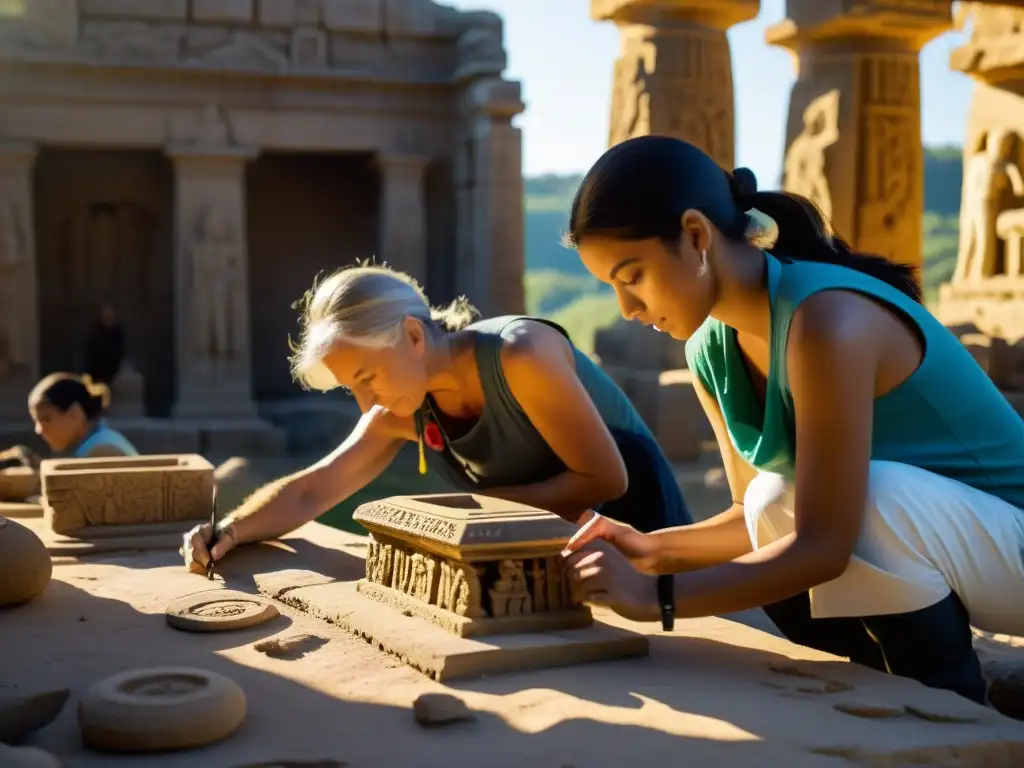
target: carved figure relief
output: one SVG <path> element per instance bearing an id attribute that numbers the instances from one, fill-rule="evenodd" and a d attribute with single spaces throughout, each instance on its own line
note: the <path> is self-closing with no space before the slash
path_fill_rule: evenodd
<path id="1" fill-rule="evenodd" d="M 215 204 L 209 207 L 201 220 L 192 252 L 195 335 L 195 354 L 199 361 L 227 362 L 240 356 L 245 329 L 241 303 L 243 298 L 243 265 L 242 248 L 230 219 L 222 207 Z"/>
<path id="2" fill-rule="evenodd" d="M 565 572 L 559 558 L 553 557 L 523 561 L 507 559 L 494 564 L 473 565 L 443 558 L 399 545 L 372 540 L 368 547 L 366 559 L 366 581 L 384 586 L 463 617 L 472 618 L 513 616 L 570 610 L 578 606 L 571 597 Z M 486 606 L 483 598 L 485 590 L 490 602 Z"/>
<path id="3" fill-rule="evenodd" d="M 325 67 L 327 63 L 326 54 L 327 40 L 324 32 L 315 28 L 304 27 L 294 30 L 292 34 L 291 51 L 292 65 L 299 68 L 320 68 Z"/>
<path id="4" fill-rule="evenodd" d="M 856 244 L 861 249 L 901 261 L 919 250 L 920 226 L 919 213 L 923 192 L 920 177 L 921 150 L 920 146 L 919 75 L 916 57 L 896 55 L 866 55 L 860 59 L 858 72 L 860 97 L 862 102 L 860 123 L 862 141 L 859 166 L 860 182 Z"/>
<path id="5" fill-rule="evenodd" d="M 532 612 L 532 602 L 521 561 L 501 560 L 498 566 L 499 577 L 490 591 L 492 614 L 496 616 L 528 614 Z"/>
<path id="6" fill-rule="evenodd" d="M 1024 196 L 1024 179 L 1014 151 L 1018 144 L 1016 135 L 1006 128 L 996 127 L 981 137 L 973 153 L 966 161 L 960 220 L 960 244 L 953 281 L 977 280 L 993 276 L 1001 259 L 1002 247 L 997 230 L 997 217 L 1005 210 L 1021 206 L 1020 201 Z"/>
<path id="7" fill-rule="evenodd" d="M 803 115 L 803 130 L 791 143 L 784 160 L 784 189 L 808 198 L 817 205 L 827 219 L 832 218 L 832 199 L 826 171 L 826 159 L 825 150 L 835 144 L 839 139 L 838 121 L 839 117 L 840 95 L 838 90 L 832 90 L 813 100 L 806 108 Z"/>
<path id="8" fill-rule="evenodd" d="M 651 133 L 651 95 L 649 87 L 649 78 L 654 73 L 656 51 L 653 43 L 637 39 L 624 42 L 623 55 L 615 62 L 614 86 L 612 98 L 609 144 L 614 145 L 634 137 Z"/>
<path id="9" fill-rule="evenodd" d="M 9 199 L 0 197 L 0 379 L 29 364 L 31 353 L 28 346 L 29 339 L 23 331 L 32 320 L 27 315 L 29 307 L 22 278 L 29 267 L 25 231 L 14 203 Z"/>

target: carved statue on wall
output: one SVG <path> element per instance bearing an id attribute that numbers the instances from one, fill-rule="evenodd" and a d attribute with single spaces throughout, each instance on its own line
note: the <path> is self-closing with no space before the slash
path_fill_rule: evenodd
<path id="1" fill-rule="evenodd" d="M 13 370 L 29 364 L 29 354 L 24 331 L 34 319 L 24 316 L 27 308 L 21 277 L 28 264 L 28 257 L 24 233 L 16 208 L 11 200 L 0 197 L 0 378 L 6 377 Z"/>
<path id="2" fill-rule="evenodd" d="M 1024 177 L 1013 153 L 1017 146 L 1016 135 L 1005 128 L 995 127 L 979 140 L 980 145 L 966 163 L 960 219 L 960 238 L 958 258 L 953 281 L 976 280 L 992 276 L 995 271 L 1001 245 L 997 232 L 997 218 L 1001 212 L 1015 206 L 1011 198 L 1024 198 Z"/>
<path id="3" fill-rule="evenodd" d="M 615 62 L 615 84 L 612 95 L 611 122 L 609 144 L 613 145 L 634 137 L 651 133 L 649 79 L 653 71 L 654 48 L 652 43 L 641 41 L 631 41 L 626 44 L 622 56 Z"/>
<path id="4" fill-rule="evenodd" d="M 226 211 L 215 203 L 206 212 L 202 219 L 192 253 L 195 332 L 195 351 L 198 361 L 226 362 L 240 356 L 240 338 L 245 329 L 240 322 L 242 313 L 243 265 L 241 245 Z"/>
<path id="5" fill-rule="evenodd" d="M 828 220 L 832 219 L 833 205 L 826 170 L 825 150 L 839 141 L 839 117 L 840 95 L 838 90 L 832 90 L 813 100 L 803 112 L 803 130 L 792 142 L 786 154 L 784 164 L 784 190 L 804 196 L 814 202 Z"/>

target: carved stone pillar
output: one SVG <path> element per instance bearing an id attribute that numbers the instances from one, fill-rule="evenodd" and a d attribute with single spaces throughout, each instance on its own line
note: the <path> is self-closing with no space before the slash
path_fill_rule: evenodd
<path id="1" fill-rule="evenodd" d="M 521 98 L 519 83 L 494 78 L 477 82 L 470 89 L 468 95 L 472 117 L 465 161 L 469 171 L 469 200 L 471 207 L 471 287 L 466 291 L 485 315 L 517 314 L 525 311 L 524 276 L 525 268 L 524 215 L 524 193 L 522 175 L 522 137 L 520 129 L 512 125 L 511 120 L 525 108 Z"/>
<path id="2" fill-rule="evenodd" d="M 460 14 L 461 31 L 458 39 L 455 78 L 462 88 L 459 138 L 455 163 L 456 175 L 458 238 L 458 291 L 466 295 L 486 315 L 523 312 L 525 307 L 523 281 L 525 261 L 521 131 L 511 121 L 525 109 L 519 83 L 501 79 L 507 60 L 503 44 L 503 23 L 501 17 L 491 11 L 468 11 Z"/>
<path id="3" fill-rule="evenodd" d="M 383 152 L 376 157 L 380 173 L 380 216 L 379 249 L 376 256 L 378 262 L 385 262 L 393 268 L 411 275 L 422 285 L 426 286 L 427 272 L 427 241 L 425 188 L 425 174 L 430 158 L 425 156 L 391 152 Z"/>
<path id="4" fill-rule="evenodd" d="M 654 134 L 673 136 L 689 142 L 705 151 L 723 167 L 732 171 L 734 159 L 734 103 L 731 58 L 726 32 L 733 25 L 754 18 L 760 10 L 760 0 L 591 0 L 591 17 L 596 20 L 613 20 L 620 30 L 621 52 L 615 65 L 609 143 L 613 145 L 636 136 Z"/>
<path id="5" fill-rule="evenodd" d="M 964 178 L 959 228 L 960 238 L 957 265 L 951 282 L 940 287 L 937 316 L 947 325 L 979 329 L 984 335 L 1010 344 L 991 347 L 992 356 L 1015 358 L 1011 365 L 1001 361 L 987 368 L 991 377 L 1001 386 L 1019 388 L 1024 365 L 1024 266 L 1021 259 L 1024 243 L 1024 49 L 1020 44 L 1020 30 L 1024 22 L 1024 7 L 975 3 L 969 6 L 973 20 L 969 42 L 952 53 L 950 67 L 965 73 L 975 81 L 964 146 Z"/>
<path id="6" fill-rule="evenodd" d="M 201 420 L 248 419 L 256 417 L 251 388 L 250 322 L 246 220 L 245 167 L 256 151 L 239 147 L 174 146 L 167 148 L 175 166 L 176 319 L 177 418 Z M 281 355 L 288 354 L 282 339 Z"/>
<path id="7" fill-rule="evenodd" d="M 29 390 L 39 378 L 39 322 L 32 186 L 32 175 L 36 153 L 36 147 L 30 143 L 0 141 L 0 421 L 24 421 L 28 419 L 26 404 Z"/>
<path id="8" fill-rule="evenodd" d="M 784 167 L 784 188 L 812 199 L 831 222 L 836 232 L 858 249 L 920 267 L 922 260 L 923 161 L 920 121 L 919 52 L 926 42 L 952 27 L 950 3 L 939 0 L 920 0 L 912 3 L 877 0 L 842 4 L 853 7 L 837 13 L 820 0 L 787 0 L 787 19 L 767 30 L 767 41 L 795 52 L 799 76 L 791 94 Z"/>

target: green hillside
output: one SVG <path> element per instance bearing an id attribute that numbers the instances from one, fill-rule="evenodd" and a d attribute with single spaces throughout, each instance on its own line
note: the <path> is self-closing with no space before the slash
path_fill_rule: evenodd
<path id="1" fill-rule="evenodd" d="M 592 351 L 594 332 L 610 325 L 618 318 L 617 304 L 611 290 L 590 276 L 573 252 L 564 248 L 561 243 L 567 224 L 573 196 L 581 180 L 581 175 L 549 175 L 525 178 L 525 230 L 527 271 L 526 282 L 527 309 L 531 313 L 550 318 L 566 327 L 575 342 L 586 352 Z M 934 301 L 939 285 L 949 280 L 955 265 L 958 235 L 958 216 L 962 178 L 961 149 L 954 147 L 943 147 L 925 150 L 924 283 L 926 301 Z"/>

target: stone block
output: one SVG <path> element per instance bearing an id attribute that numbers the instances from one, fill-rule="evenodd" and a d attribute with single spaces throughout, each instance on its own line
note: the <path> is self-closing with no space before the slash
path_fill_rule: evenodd
<path id="1" fill-rule="evenodd" d="M 294 29 L 292 34 L 291 47 L 291 57 L 293 66 L 300 69 L 320 69 L 326 67 L 326 35 L 321 29 L 309 27 Z"/>
<path id="2" fill-rule="evenodd" d="M 256 0 L 257 21 L 262 25 L 270 27 L 290 27 L 294 22 L 294 0 Z"/>
<path id="3" fill-rule="evenodd" d="M 386 11 L 383 22 L 386 32 L 391 35 L 400 36 L 432 36 L 438 33 L 439 26 L 435 3 L 430 0 L 382 0 L 386 5 Z"/>
<path id="4" fill-rule="evenodd" d="M 684 463 L 696 461 L 701 453 L 701 443 L 715 438 L 713 430 L 696 393 L 694 374 L 688 370 L 664 371 L 659 377 L 657 416 L 654 430 L 656 438 L 667 458 L 674 463 Z"/>
<path id="5" fill-rule="evenodd" d="M 590 609 L 574 601 L 560 553 L 576 528 L 559 517 L 543 510 L 474 494 L 437 494 L 414 497 L 396 497 L 359 506 L 353 518 L 371 531 L 373 537 L 367 553 L 365 580 L 359 582 L 358 593 L 403 613 L 420 617 L 462 637 L 573 628 L 591 624 Z"/>
<path id="6" fill-rule="evenodd" d="M 381 29 L 383 18 L 382 7 L 384 0 L 325 0 L 324 9 L 324 24 L 329 30 L 374 33 L 378 33 Z"/>
<path id="7" fill-rule="evenodd" d="M 42 488 L 47 520 L 52 531 L 58 534 L 76 534 L 95 526 L 124 526 L 152 524 L 173 524 L 210 518 L 212 512 L 213 466 L 200 455 L 165 455 L 90 459 L 52 459 L 43 461 L 41 467 Z"/>
<path id="8" fill-rule="evenodd" d="M 8 467 L 0 471 L 0 501 L 21 502 L 31 497 L 39 494 L 40 484 L 39 473 L 31 467 Z"/>
<path id="9" fill-rule="evenodd" d="M 142 3 L 138 0 L 79 0 L 79 14 L 90 16 L 123 17 L 129 18 L 163 20 L 185 20 L 188 15 L 188 0 L 146 0 Z"/>
<path id="10" fill-rule="evenodd" d="M 253 19 L 253 0 L 192 0 L 192 17 L 195 22 L 214 22 L 247 23 Z"/>
<path id="11" fill-rule="evenodd" d="M 366 599 L 356 585 L 349 582 L 332 581 L 316 573 L 290 571 L 294 585 L 279 577 L 265 584 L 263 575 L 255 575 L 255 581 L 261 593 L 336 625 L 360 637 L 419 671 L 438 681 L 649 655 L 649 640 L 644 635 L 598 622 L 582 628 L 489 636 L 485 638 L 460 637 L 414 615 L 405 614 L 391 606 Z"/>

